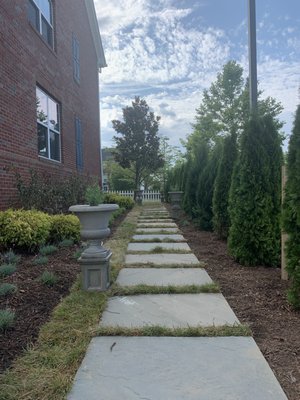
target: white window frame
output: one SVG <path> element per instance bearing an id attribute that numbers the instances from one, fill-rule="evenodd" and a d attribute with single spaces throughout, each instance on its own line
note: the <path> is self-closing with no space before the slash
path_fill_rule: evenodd
<path id="1" fill-rule="evenodd" d="M 41 121 L 37 118 L 37 124 L 39 124 L 44 127 L 47 128 L 47 139 L 48 151 L 49 155 L 48 157 L 38 154 L 39 157 L 45 159 L 50 160 L 54 162 L 61 163 L 62 158 L 61 149 L 61 107 L 59 103 L 38 86 L 36 86 L 36 91 L 39 90 L 47 97 L 47 122 L 45 123 Z M 49 98 L 55 103 L 57 104 L 58 108 L 58 118 L 60 130 L 57 130 L 51 127 L 50 129 L 49 110 Z M 51 130 L 59 135 L 59 160 L 52 158 L 51 157 L 50 135 Z"/>
<path id="2" fill-rule="evenodd" d="M 36 0 L 28 0 L 31 1 L 35 5 L 38 10 L 39 16 L 39 25 L 38 29 L 35 25 L 35 27 L 46 42 L 51 48 L 54 48 L 54 36 L 53 17 L 53 4 L 52 0 L 48 0 L 50 5 L 50 9 L 51 21 L 48 21 L 48 20 L 43 14 Z M 51 32 L 52 39 L 51 40 L 52 43 L 51 44 L 46 40 L 44 39 L 42 29 L 42 16 L 45 19 L 51 28 L 52 31 Z"/>

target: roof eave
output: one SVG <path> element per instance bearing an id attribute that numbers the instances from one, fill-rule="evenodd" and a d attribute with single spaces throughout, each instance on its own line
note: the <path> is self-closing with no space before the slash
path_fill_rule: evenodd
<path id="1" fill-rule="evenodd" d="M 102 68 L 107 67 L 107 65 L 103 48 L 102 43 L 101 36 L 98 23 L 95 9 L 94 2 L 93 0 L 85 0 L 85 3 L 87 11 L 90 26 L 94 44 L 97 56 L 98 67 L 100 71 L 100 73 Z"/>

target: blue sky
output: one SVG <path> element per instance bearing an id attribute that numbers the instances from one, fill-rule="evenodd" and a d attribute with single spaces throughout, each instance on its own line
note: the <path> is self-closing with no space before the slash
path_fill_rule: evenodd
<path id="1" fill-rule="evenodd" d="M 248 74 L 247 0 L 109 0 L 94 0 L 108 67 L 103 70 L 100 76 L 100 103 L 102 147 L 113 146 L 114 131 L 111 123 L 111 119 L 121 119 L 123 107 L 130 104 L 135 95 L 143 97 L 156 114 L 161 116 L 160 135 L 169 137 L 171 145 L 176 145 L 190 133 L 195 114 L 195 109 L 200 105 L 203 90 L 209 87 L 228 60 L 234 59 L 243 65 L 245 78 Z M 300 70 L 300 0 L 256 0 L 257 26 L 258 70 L 259 88 L 264 91 L 263 96 L 272 96 L 283 103 L 284 110 L 280 117 L 285 122 L 284 131 L 290 135 L 294 113 L 299 102 Z"/>

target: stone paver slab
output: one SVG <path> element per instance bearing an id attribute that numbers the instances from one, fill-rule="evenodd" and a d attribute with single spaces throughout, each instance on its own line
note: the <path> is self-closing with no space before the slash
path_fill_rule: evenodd
<path id="1" fill-rule="evenodd" d="M 97 400 L 101 399 L 110 400 L 221 400 L 288 400 L 274 375 L 252 338 L 248 337 L 181 338 L 169 337 L 97 337 L 92 340 L 87 353 L 78 372 L 71 392 L 68 396 L 68 400 Z"/>
<path id="2" fill-rule="evenodd" d="M 157 218 L 159 219 L 140 219 L 139 218 L 138 223 L 146 224 L 144 223 L 174 223 L 174 220 L 172 219 L 161 219 Z"/>
<path id="3" fill-rule="evenodd" d="M 169 215 L 169 212 L 165 211 L 161 210 L 163 211 L 151 211 L 143 212 L 139 215 Z"/>
<path id="4" fill-rule="evenodd" d="M 171 294 L 127 296 L 121 297 L 113 297 L 109 298 L 107 307 L 102 316 L 101 325 L 106 326 L 139 327 L 150 325 L 158 325 L 173 328 L 173 327 L 202 326 L 218 326 L 226 324 L 235 324 L 239 322 L 222 294 L 200 293 L 202 294 Z"/>
<path id="5" fill-rule="evenodd" d="M 165 268 L 161 269 L 145 268 L 123 268 L 118 275 L 117 282 L 120 286 L 133 286 L 142 284 L 154 286 L 166 286 L 170 285 L 174 286 L 191 285 L 202 285 L 212 283 L 212 280 L 204 269 L 186 268 L 179 268 L 175 269 Z"/>
<path id="6" fill-rule="evenodd" d="M 148 241 L 152 241 L 158 243 L 160 242 L 158 241 L 181 242 L 186 242 L 186 239 L 182 236 L 184 235 L 176 234 L 138 234 L 133 236 L 133 240 L 143 242 Z"/>
<path id="7" fill-rule="evenodd" d="M 193 253 L 184 254 L 172 253 L 161 253 L 157 254 L 127 254 L 125 258 L 125 265 L 146 265 L 144 264 L 163 265 L 192 265 L 190 266 L 200 265 L 199 261 Z"/>
<path id="8" fill-rule="evenodd" d="M 131 251 L 138 252 L 142 252 L 147 251 L 151 252 L 153 249 L 157 248 L 161 248 L 165 250 L 187 251 L 191 252 L 191 250 L 188 244 L 186 243 L 180 242 L 176 242 L 178 243 L 129 243 L 127 248 L 127 252 L 133 252 Z"/>
<path id="9" fill-rule="evenodd" d="M 149 233 L 151 234 L 156 232 L 163 233 L 175 233 L 179 232 L 179 229 L 177 228 L 137 228 L 136 231 L 136 233 Z"/>
<path id="10" fill-rule="evenodd" d="M 155 222 L 149 222 L 143 223 L 145 222 L 140 222 L 137 224 L 137 228 L 158 228 L 175 228 L 177 227 L 176 223 L 172 223 L 168 222 L 167 223 L 163 222 L 159 223 Z"/>

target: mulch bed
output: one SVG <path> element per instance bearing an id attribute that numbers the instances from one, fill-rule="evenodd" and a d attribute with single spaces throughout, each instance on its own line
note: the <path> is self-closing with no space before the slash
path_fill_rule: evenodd
<path id="1" fill-rule="evenodd" d="M 0 334 L 0 373 L 10 366 L 14 359 L 21 354 L 24 349 L 33 344 L 36 340 L 41 326 L 49 320 L 53 308 L 68 294 L 80 271 L 80 265 L 74 257 L 74 253 L 78 250 L 78 246 L 72 246 L 72 247 L 60 249 L 58 253 L 48 256 L 49 262 L 45 265 L 34 265 L 33 262 L 36 256 L 30 255 L 23 255 L 15 273 L 9 277 L 0 281 L 15 284 L 18 289 L 16 293 L 4 297 L 0 296 L 0 309 L 8 308 L 15 313 L 16 317 L 14 327 Z M 57 283 L 53 287 L 49 287 L 40 282 L 38 278 L 45 270 L 52 272 L 59 278 Z M 112 235 L 119 224 L 126 217 L 125 213 L 116 219 L 111 227 Z"/>
<path id="2" fill-rule="evenodd" d="M 289 400 L 300 400 L 300 312 L 293 311 L 286 299 L 286 292 L 289 284 L 281 279 L 281 269 L 260 267 L 244 267 L 237 263 L 228 255 L 226 243 L 218 239 L 213 233 L 198 230 L 190 223 L 187 227 L 182 225 L 180 227 L 192 250 L 199 260 L 206 262 L 206 269 L 212 279 L 220 285 L 223 294 L 241 322 L 247 324 L 251 327 L 254 338 L 285 392 Z"/>
<path id="3" fill-rule="evenodd" d="M 67 295 L 80 270 L 79 264 L 76 260 L 73 255 L 77 248 L 76 246 L 71 246 L 73 247 L 60 249 L 59 252 L 48 257 L 49 261 L 47 265 L 34 265 L 33 262 L 36 256 L 23 256 L 19 264 L 15 273 L 2 281 L 16 285 L 18 289 L 15 294 L 0 298 L 0 309 L 8 308 L 15 313 L 16 318 L 14 328 L 8 330 L 0 335 L 0 372 L 9 366 L 16 356 L 20 354 L 27 346 L 33 343 L 37 337 L 41 325 L 48 321 L 50 315 L 53 309 L 63 297 Z M 51 271 L 59 278 L 57 283 L 53 287 L 49 287 L 40 282 L 37 278 L 46 270 Z"/>

